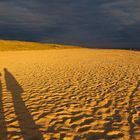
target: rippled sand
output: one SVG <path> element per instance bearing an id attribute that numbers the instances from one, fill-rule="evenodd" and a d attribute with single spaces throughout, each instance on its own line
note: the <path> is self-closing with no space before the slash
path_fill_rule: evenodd
<path id="1" fill-rule="evenodd" d="M 129 140 L 131 139 L 140 140 L 140 52 L 117 50 L 79 49 L 45 50 L 47 51 L 28 51 L 6 52 L 0 52 L 0 70 L 1 74 L 0 79 L 0 140 L 23 140 L 21 139 L 30 140 L 95 140 L 114 139 Z"/>

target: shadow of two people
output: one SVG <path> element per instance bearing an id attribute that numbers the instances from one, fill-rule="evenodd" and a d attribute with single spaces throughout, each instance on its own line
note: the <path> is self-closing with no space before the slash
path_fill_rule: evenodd
<path id="1" fill-rule="evenodd" d="M 24 91 L 23 90 L 19 83 L 18 83 L 16 79 L 7 69 L 8 68 L 4 68 L 4 74 L 5 72 L 4 78 L 5 76 L 6 86 L 7 90 L 11 93 L 14 107 L 16 116 L 19 123 L 20 128 L 22 137 L 25 139 L 23 140 L 43 140 L 43 137 L 41 133 L 38 128 L 39 126 L 36 125 L 30 113 L 26 107 L 25 102 L 23 101 L 21 96 Z M 0 105 L 2 108 L 0 114 L 3 114 L 1 117 L 2 121 L 3 122 L 1 126 L 3 131 L 5 131 L 4 133 L 6 134 L 6 124 L 4 120 L 4 115 L 2 100 L 2 87 L 0 82 Z M 6 139 L 6 136 L 5 137 Z"/>

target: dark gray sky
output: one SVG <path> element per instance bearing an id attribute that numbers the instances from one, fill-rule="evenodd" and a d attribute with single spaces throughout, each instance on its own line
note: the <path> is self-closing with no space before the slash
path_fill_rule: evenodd
<path id="1" fill-rule="evenodd" d="M 96 47 L 129 48 L 140 48 L 140 1 L 138 0 L 90 0 L 0 0 L 0 39 L 35 41 L 51 43 L 69 44 L 80 45 L 87 47 Z"/>

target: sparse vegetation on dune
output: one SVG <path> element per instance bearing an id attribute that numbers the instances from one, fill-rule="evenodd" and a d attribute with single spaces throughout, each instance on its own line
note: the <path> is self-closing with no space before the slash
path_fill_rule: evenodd
<path id="1" fill-rule="evenodd" d="M 79 46 L 62 45 L 60 44 L 47 44 L 43 43 L 31 42 L 20 41 L 4 40 L 0 40 L 0 51 L 15 51 L 30 50 L 42 50 L 55 49 L 74 48 L 79 48 Z"/>

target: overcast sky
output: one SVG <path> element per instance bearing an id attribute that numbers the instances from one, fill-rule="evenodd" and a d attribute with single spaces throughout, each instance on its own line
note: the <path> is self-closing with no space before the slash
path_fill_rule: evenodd
<path id="1" fill-rule="evenodd" d="M 115 0 L 117 1 L 109 0 L 0 0 L 0 39 L 35 41 L 53 43 L 68 44 L 81 45 L 87 47 L 112 47 L 125 48 L 140 48 L 140 0 Z"/>

